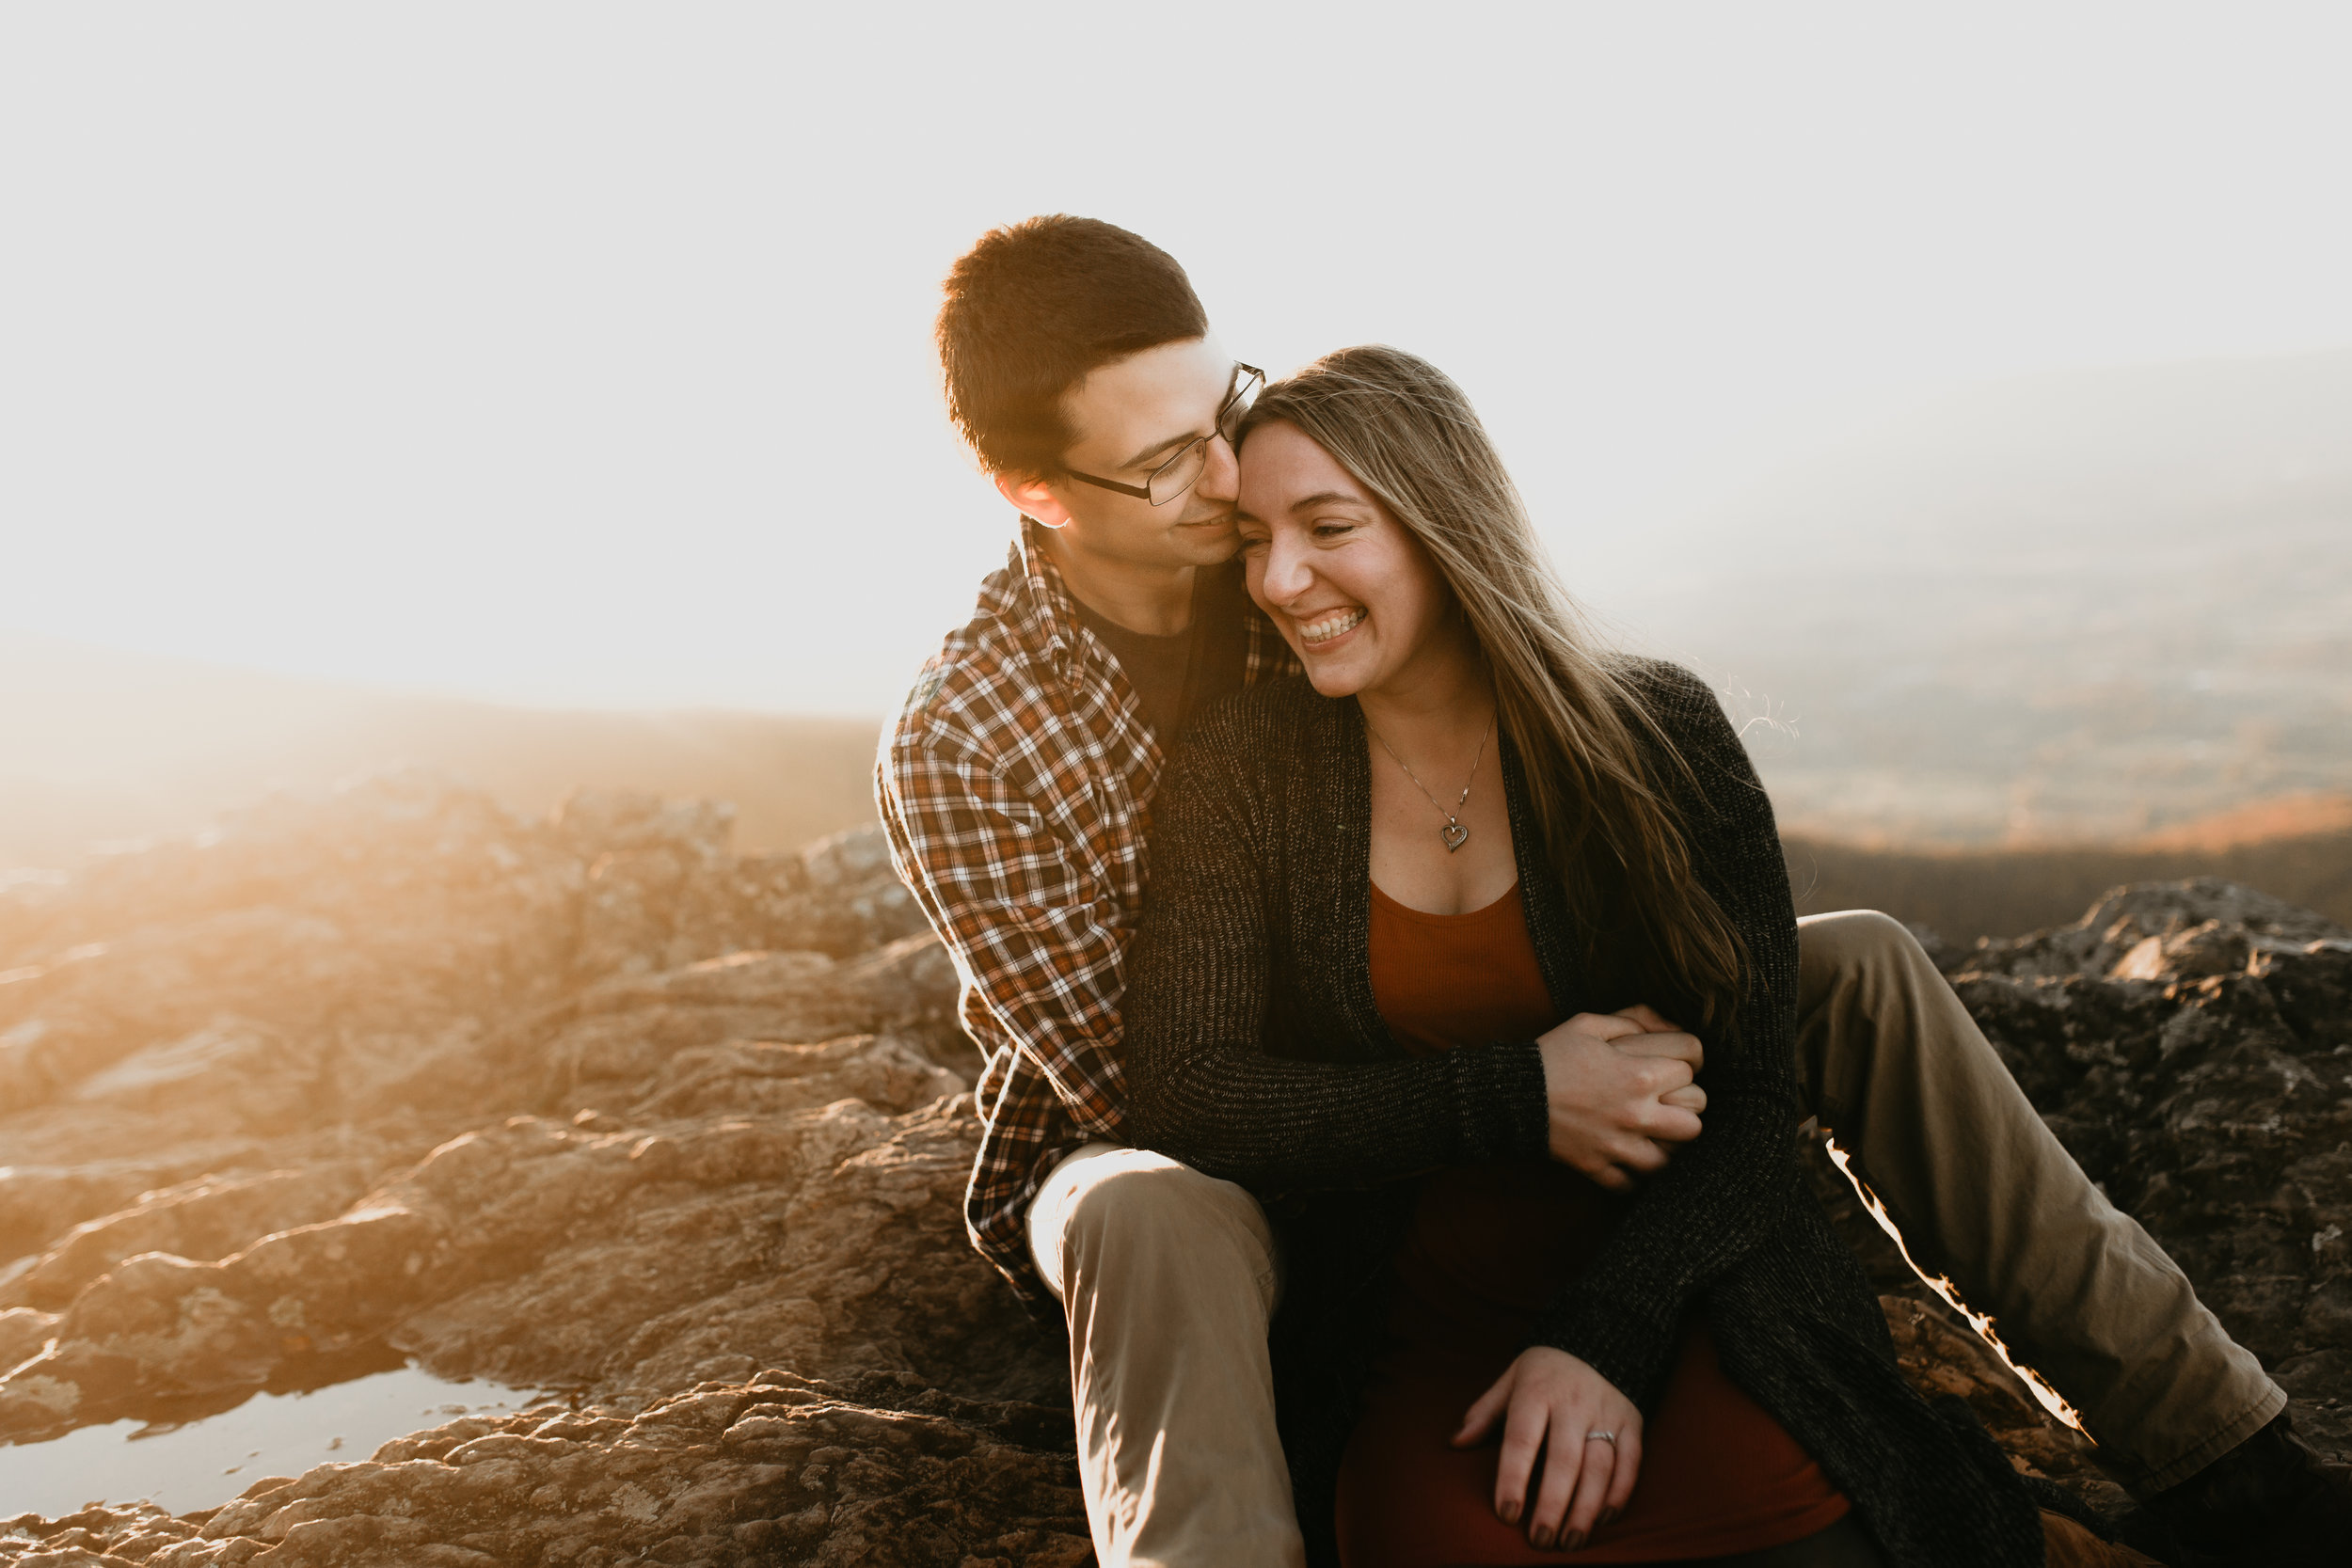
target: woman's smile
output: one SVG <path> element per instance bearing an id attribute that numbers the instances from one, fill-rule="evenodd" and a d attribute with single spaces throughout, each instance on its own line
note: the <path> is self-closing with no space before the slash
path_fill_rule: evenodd
<path id="1" fill-rule="evenodd" d="M 1294 614 L 1292 618 L 1299 626 L 1299 640 L 1303 647 L 1320 652 L 1327 650 L 1349 636 L 1368 618 L 1369 610 L 1359 606 L 1335 610 L 1315 612 L 1311 619 Z"/>

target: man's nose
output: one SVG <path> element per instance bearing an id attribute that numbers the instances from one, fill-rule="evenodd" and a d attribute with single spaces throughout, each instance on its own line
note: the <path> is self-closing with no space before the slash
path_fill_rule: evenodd
<path id="1" fill-rule="evenodd" d="M 1229 504 L 1238 497 L 1238 459 L 1232 448 L 1221 433 L 1211 436 L 1206 446 L 1203 470 L 1195 483 L 1195 491 L 1204 499 Z"/>

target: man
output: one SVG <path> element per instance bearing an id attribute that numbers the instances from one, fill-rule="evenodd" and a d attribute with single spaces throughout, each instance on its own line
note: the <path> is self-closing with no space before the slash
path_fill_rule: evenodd
<path id="1" fill-rule="evenodd" d="M 1104 1565 L 1293 1564 L 1305 1557 L 1274 1421 L 1265 1334 L 1279 1294 L 1279 1257 L 1263 1213 L 1248 1192 L 1124 1143 L 1119 1013 L 1124 949 L 1145 894 L 1148 810 L 1169 747 L 1203 705 L 1295 667 L 1278 635 L 1248 605 L 1231 560 L 1237 463 L 1230 437 L 1262 377 L 1220 347 L 1181 266 L 1138 236 L 1094 220 L 1054 215 L 987 234 L 950 273 L 938 331 L 951 416 L 1023 525 L 1007 567 L 985 582 L 976 614 L 930 662 L 882 746 L 876 784 L 897 865 L 960 963 L 963 1023 L 989 1058 L 977 1096 L 986 1128 L 966 1200 L 972 1240 L 1033 1305 L 1057 1304 L 1068 1319 L 1081 1474 L 1098 1554 Z M 2083 1414 L 2106 1458 L 2185 1539 L 2234 1562 L 2352 1564 L 2352 1489 L 2287 1433 L 2283 1394 L 2227 1336 L 2158 1247 L 2106 1201 L 2052 1137 L 1917 945 L 1886 917 L 1861 912 L 1804 922 L 1799 1071 L 1813 1112 L 1867 1173 L 1923 1269 L 1948 1275 Z M 1584 1021 L 1545 1054 L 1554 1154 L 1599 1180 L 1622 1186 L 1700 1130 L 1684 1099 L 1701 1057 L 1691 1037 L 1618 1019 Z"/>

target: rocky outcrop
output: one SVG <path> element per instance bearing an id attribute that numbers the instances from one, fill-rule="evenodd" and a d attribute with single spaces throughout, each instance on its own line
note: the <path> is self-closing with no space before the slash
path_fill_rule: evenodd
<path id="1" fill-rule="evenodd" d="M 2117 889 L 2068 927 L 1956 950 L 1927 937 L 1931 953 L 2049 1125 L 2115 1203 L 2139 1220 L 2191 1276 L 2202 1299 L 2289 1392 L 2296 1432 L 2323 1452 L 2352 1459 L 2352 1275 L 2341 1244 L 2352 1180 L 2352 932 L 2242 885 L 2208 879 Z M 2046 1414 L 1963 1319 L 1918 1281 L 1824 1156 L 1814 1150 L 1816 1187 L 1846 1238 L 1871 1266 L 1903 1363 L 1922 1388 L 1963 1395 L 2014 1457 L 2074 1488 L 2104 1513 L 2120 1516 L 2129 1499 L 2097 1470 L 2095 1447 Z"/>
<path id="2" fill-rule="evenodd" d="M 965 1090 L 978 1062 L 953 1024 L 956 976 L 867 832 L 819 843 L 797 857 L 729 855 L 723 810 L 632 798 L 577 798 L 545 823 L 516 818 L 472 793 L 412 776 L 247 814 L 209 841 L 125 855 L 72 881 L 17 879 L 0 905 L 0 1440 L 26 1440 L 130 1414 L 186 1414 L 405 1352 L 440 1373 L 572 1391 L 561 1409 L 470 1432 L 449 1428 L 376 1465 L 319 1471 L 262 1514 L 241 1503 L 200 1545 L 193 1524 L 134 1509 L 0 1529 L 0 1561 L 33 1550 L 151 1555 L 183 1535 L 170 1560 L 409 1560 L 567 1561 L 767 1560 L 787 1545 L 840 1561 L 893 1561 L 875 1540 L 963 1544 L 949 1560 L 1074 1561 L 1086 1548 L 1068 1456 L 1062 1354 L 962 1242 L 960 1195 L 977 1138 Z M 560 1465 L 516 1495 L 474 1437 Z M 492 1515 L 562 1496 L 561 1528 L 503 1533 Z M 402 1532 L 332 1523 L 378 1511 L 389 1493 L 432 1521 Z"/>
<path id="3" fill-rule="evenodd" d="M 977 1140 L 967 1088 L 979 1065 L 954 1024 L 956 976 L 866 832 L 784 857 L 730 854 L 723 809 L 628 797 L 577 798 L 545 822 L 517 818 L 470 792 L 411 775 L 251 811 L 205 841 L 124 854 L 72 879 L 19 879 L 0 889 L 0 1436 L 22 1441 L 122 1416 L 198 1410 L 406 1354 L 437 1371 L 565 1393 L 522 1414 L 467 1418 L 388 1445 L 368 1461 L 262 1481 L 222 1509 L 175 1518 L 142 1505 L 0 1523 L 0 1563 L 1078 1563 L 1089 1554 L 1071 1458 L 1063 1351 L 963 1243 L 959 1195 Z M 2185 1264 L 2229 1324 L 2280 1369 L 2307 1430 L 2339 1445 L 2352 1375 L 2344 1217 L 2352 1203 L 2352 937 L 2226 883 L 2123 891 L 2076 927 L 1949 956 L 1955 981 L 2058 1132 Z M 1895 1264 L 1883 1274 L 1890 1322 L 1915 1379 L 1972 1400 L 2018 1459 L 2114 1507 L 2084 1442 L 2042 1417 L 1994 1356 Z M 1884 1248 L 1845 1203 L 1857 1245 Z"/>
<path id="4" fill-rule="evenodd" d="M 2203 879 L 2128 888 L 2106 896 L 2075 926 L 2010 942 L 1983 942 L 1953 963 L 1953 984 L 2055 1131 L 2117 1204 L 2139 1219 L 2195 1280 L 2201 1297 L 2301 1403 L 2297 1429 L 2341 1451 L 2352 1441 L 2352 931 L 2237 884 Z"/>

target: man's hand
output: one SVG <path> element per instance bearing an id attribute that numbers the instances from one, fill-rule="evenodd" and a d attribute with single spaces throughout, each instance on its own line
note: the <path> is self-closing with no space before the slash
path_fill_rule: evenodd
<path id="1" fill-rule="evenodd" d="M 1633 1185 L 1632 1173 L 1655 1172 L 1668 1161 L 1665 1145 L 1697 1138 L 1706 1093 L 1692 1081 L 1704 1059 L 1700 1042 L 1643 1005 L 1608 1015 L 1579 1014 L 1539 1037 L 1549 1112 L 1550 1155 L 1611 1190 L 1627 1191 Z"/>
<path id="2" fill-rule="evenodd" d="M 1482 1440 L 1500 1418 L 1504 1430 L 1497 1474 L 1496 1513 L 1508 1525 L 1526 1517 L 1528 1541 L 1538 1550 L 1581 1548 L 1594 1528 L 1621 1513 L 1635 1487 L 1642 1460 L 1642 1416 L 1625 1395 L 1584 1361 L 1554 1348 L 1536 1345 L 1523 1352 L 1470 1410 L 1453 1443 L 1464 1448 Z M 1530 1508 L 1529 1484 L 1539 1450 L 1545 1475 Z"/>

